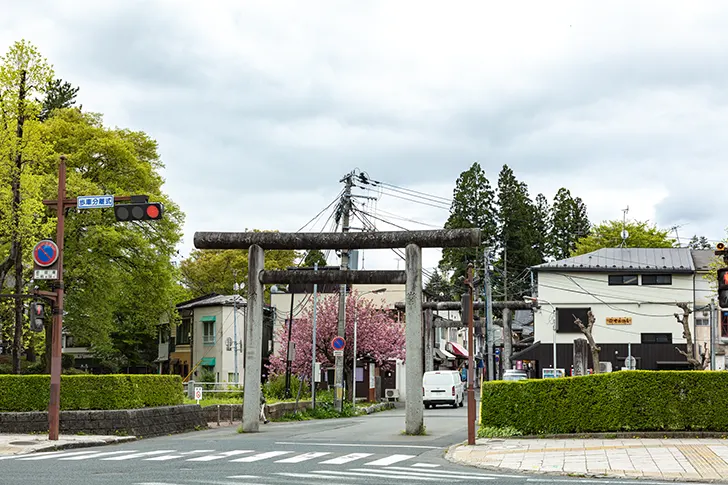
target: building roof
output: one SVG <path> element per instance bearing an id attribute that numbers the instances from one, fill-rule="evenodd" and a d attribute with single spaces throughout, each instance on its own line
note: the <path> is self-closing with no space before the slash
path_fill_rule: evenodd
<path id="1" fill-rule="evenodd" d="M 234 301 L 239 306 L 246 306 L 247 302 L 241 295 L 221 295 L 214 293 L 212 293 L 207 295 L 183 302 L 177 305 L 178 310 L 195 308 L 199 307 L 220 306 L 233 306 Z"/>
<path id="2" fill-rule="evenodd" d="M 691 250 L 692 257 L 694 262 L 694 265 L 697 271 L 710 271 L 710 264 L 717 260 L 720 261 L 719 257 L 715 255 L 714 250 Z"/>
<path id="3" fill-rule="evenodd" d="M 604 248 L 593 252 L 563 260 L 545 263 L 532 267 L 535 271 L 565 271 L 574 272 L 578 271 L 593 272 L 638 272 L 661 273 L 692 273 L 696 270 L 691 251 L 687 248 Z"/>

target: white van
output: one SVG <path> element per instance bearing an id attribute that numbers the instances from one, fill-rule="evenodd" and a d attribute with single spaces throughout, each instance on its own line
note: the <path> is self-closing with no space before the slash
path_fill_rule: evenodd
<path id="1" fill-rule="evenodd" d="M 441 404 L 448 404 L 454 407 L 463 406 L 464 400 L 464 391 L 465 387 L 458 371 L 445 370 L 425 372 L 423 376 L 423 401 L 426 409 Z"/>

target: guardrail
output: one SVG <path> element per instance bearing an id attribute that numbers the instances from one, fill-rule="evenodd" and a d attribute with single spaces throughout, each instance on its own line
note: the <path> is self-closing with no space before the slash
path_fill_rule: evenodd
<path id="1" fill-rule="evenodd" d="M 195 387 L 201 387 L 202 389 L 203 399 L 205 394 L 230 393 L 243 393 L 243 388 L 242 384 L 239 384 L 227 382 L 197 382 L 190 380 L 190 381 L 183 383 L 185 394 L 191 399 L 195 399 Z"/>

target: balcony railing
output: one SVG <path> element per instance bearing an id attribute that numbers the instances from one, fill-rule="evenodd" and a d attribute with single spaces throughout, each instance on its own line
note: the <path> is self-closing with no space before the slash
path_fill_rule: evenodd
<path id="1" fill-rule="evenodd" d="M 206 345 L 214 345 L 216 342 L 215 335 L 204 335 L 203 338 L 203 344 Z"/>

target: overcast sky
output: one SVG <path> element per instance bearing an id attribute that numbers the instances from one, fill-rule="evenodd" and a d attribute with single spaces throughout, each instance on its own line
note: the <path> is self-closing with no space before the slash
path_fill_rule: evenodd
<path id="1" fill-rule="evenodd" d="M 240 1 L 42 1 L 6 2 L 0 20 L 0 52 L 22 37 L 34 43 L 55 67 L 56 75 L 80 87 L 79 100 L 85 110 L 102 112 L 107 125 L 143 130 L 158 141 L 165 168 L 166 190 L 187 215 L 182 255 L 190 252 L 194 231 L 262 229 L 296 231 L 338 196 L 342 175 L 356 168 L 383 182 L 443 197 L 431 206 L 383 195 L 366 210 L 409 229 L 429 228 L 407 219 L 439 227 L 445 222 L 455 179 L 477 159 L 486 169 L 493 185 L 502 164 L 509 164 L 534 195 L 542 191 L 550 200 L 561 185 L 585 200 L 592 221 L 621 218 L 625 206 L 631 219 L 648 219 L 665 228 L 677 225 L 683 243 L 694 233 L 716 240 L 724 236 L 726 223 L 719 205 L 727 178 L 728 76 L 728 3 L 717 1 L 568 2 Z M 366 268 L 397 268 L 396 255 L 389 251 L 366 251 Z M 437 265 L 438 250 L 425 251 L 425 267 Z M 328 212 L 311 228 L 319 231 Z M 378 229 L 394 229 L 380 221 Z"/>

